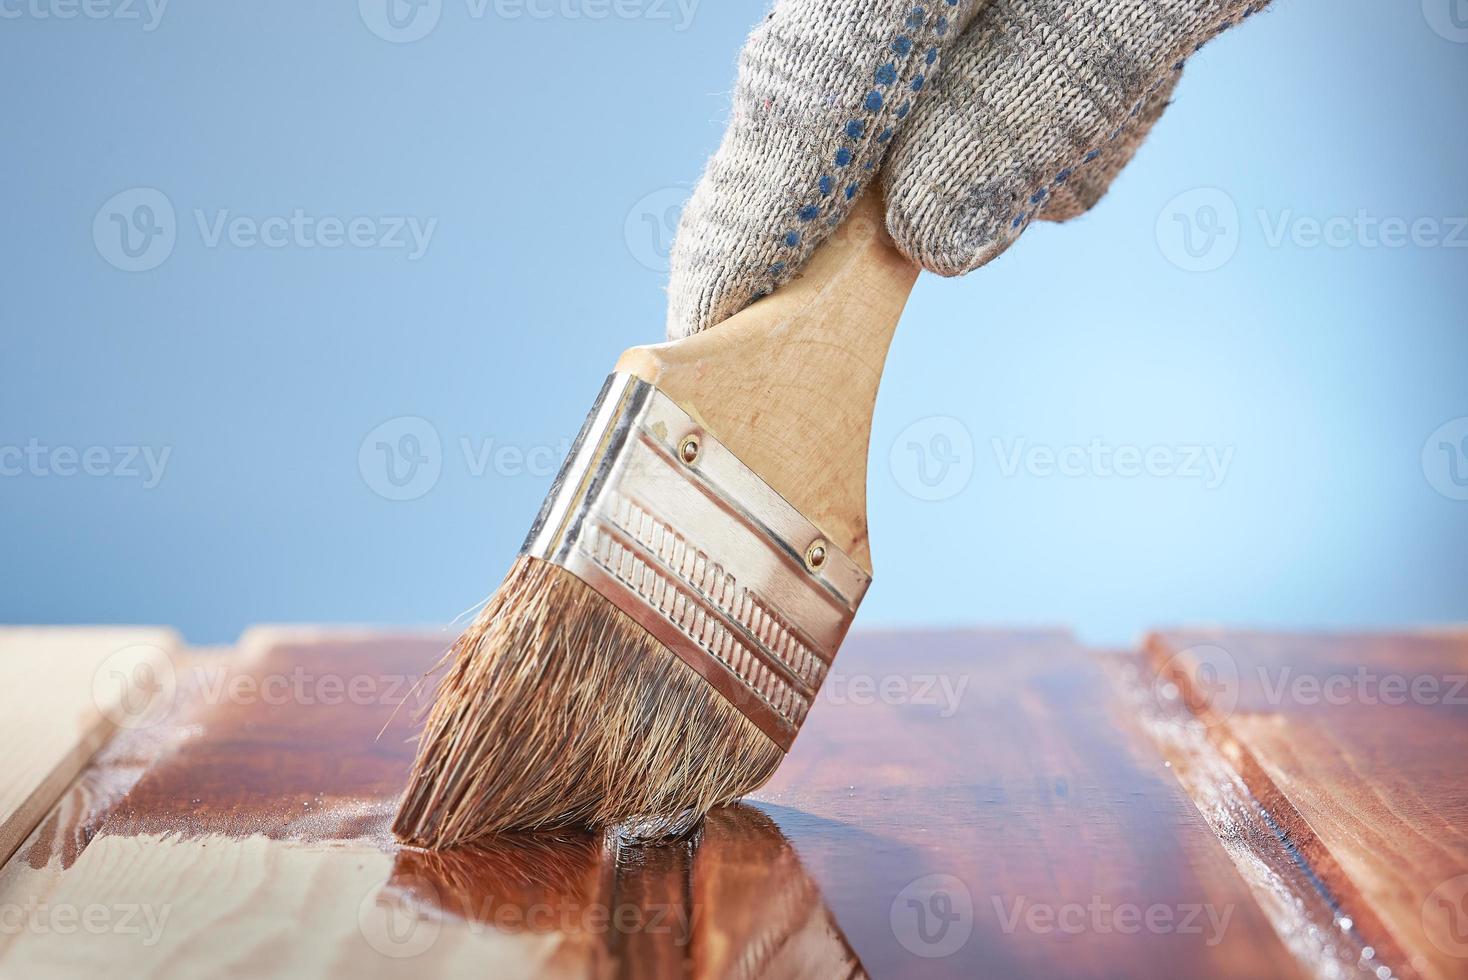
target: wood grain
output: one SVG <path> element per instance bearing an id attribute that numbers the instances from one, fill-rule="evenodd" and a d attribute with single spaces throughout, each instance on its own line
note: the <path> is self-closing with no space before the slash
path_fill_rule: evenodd
<path id="1" fill-rule="evenodd" d="M 757 797 L 795 845 L 866 968 L 875 976 L 1293 977 L 1302 975 L 1211 831 L 1112 687 L 1096 657 L 1062 634 L 867 634 L 850 639 L 787 762 Z M 936 935 L 940 896 L 912 892 L 913 883 L 934 875 L 972 908 L 970 938 L 948 956 L 924 957 L 945 947 L 924 941 L 913 900 L 928 911 L 929 938 Z"/>
<path id="2" fill-rule="evenodd" d="M 154 748 L 99 758 L 131 767 L 121 790 L 93 809 L 84 837 L 38 831 L 0 873 L 0 908 L 100 909 L 107 928 L 83 936 L 35 926 L 0 935 L 0 974 L 189 977 L 229 973 L 265 976 L 865 976 L 1294 977 L 1298 969 L 1212 833 L 1111 687 L 1097 660 L 1061 634 L 859 634 L 852 638 L 786 765 L 755 801 L 716 812 L 694 839 L 662 848 L 575 833 L 506 839 L 491 846 L 436 855 L 397 846 L 386 829 L 411 756 L 405 682 L 436 661 L 445 638 L 384 633 L 258 632 L 231 659 L 207 658 L 183 671 L 175 711 L 154 730 Z M 275 678 L 300 679 L 284 699 L 276 695 Z M 136 911 L 129 931 L 117 926 L 124 909 Z"/>
<path id="3" fill-rule="evenodd" d="M 702 424 L 854 560 L 871 571 L 866 515 L 866 468 L 873 409 L 891 337 L 919 270 L 899 254 L 887 233 L 881 200 L 870 190 L 857 200 L 843 224 L 814 254 L 797 278 L 714 328 L 677 342 L 634 348 L 624 353 L 616 367 L 656 386 Z"/>
<path id="4" fill-rule="evenodd" d="M 1373 962 L 1399 975 L 1443 978 L 1468 976 L 1468 631 L 1391 635 L 1298 635 L 1227 631 L 1185 631 L 1154 635 L 1146 646 L 1155 670 L 1176 681 L 1183 696 L 1206 724 L 1210 737 L 1269 811 L 1272 819 L 1318 878 L 1322 889 L 1374 951 Z"/>
<path id="5" fill-rule="evenodd" d="M 176 710 L 149 730 L 127 733 L 135 741 L 151 736 L 154 747 L 121 747 L 98 762 L 119 772 L 88 771 L 82 781 L 124 787 L 73 809 L 87 812 L 86 839 L 78 852 L 70 848 L 71 834 L 37 830 L 0 874 L 0 907 L 10 916 L 0 935 L 0 974 L 8 976 L 191 977 L 234 974 L 267 976 L 354 975 L 538 976 L 560 944 L 559 937 L 446 927 L 413 912 L 390 883 L 396 849 L 386 829 L 411 758 L 409 710 L 394 715 L 416 679 L 444 650 L 442 638 L 290 629 L 255 631 L 232 657 L 199 660 L 183 673 Z M 90 930 L 76 924 L 86 914 L 96 917 Z"/>
<path id="6" fill-rule="evenodd" d="M 690 843 L 649 849 L 580 834 L 511 839 L 498 846 L 442 855 L 399 848 L 387 829 L 411 760 L 411 709 L 430 695 L 412 685 L 443 653 L 443 638 L 303 630 L 259 630 L 233 656 L 191 657 L 171 713 L 107 751 L 0 874 L 0 974 L 189 977 L 243 973 L 249 975 L 641 976 L 699 974 L 712 976 L 847 975 L 860 969 L 788 843 L 768 818 L 747 806 L 722 809 Z M 71 917 L 94 913 L 97 927 L 81 935 Z"/>
<path id="7" fill-rule="evenodd" d="M 6 861 L 67 788 L 82 767 L 120 726 L 146 721 L 151 707 L 168 694 L 161 681 L 172 671 L 168 655 L 178 647 L 173 632 L 154 628 L 0 627 L 0 745 L 4 745 L 5 765 L 0 767 L 0 862 Z"/>

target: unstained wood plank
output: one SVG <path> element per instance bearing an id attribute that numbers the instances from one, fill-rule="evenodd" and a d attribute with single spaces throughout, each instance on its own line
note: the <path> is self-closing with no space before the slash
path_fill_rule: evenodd
<path id="1" fill-rule="evenodd" d="M 177 636 L 169 630 L 137 627 L 0 627 L 0 742 L 6 762 L 0 768 L 0 864 L 7 860 L 93 755 L 119 727 L 147 724 L 170 694 L 171 654 L 178 648 Z"/>

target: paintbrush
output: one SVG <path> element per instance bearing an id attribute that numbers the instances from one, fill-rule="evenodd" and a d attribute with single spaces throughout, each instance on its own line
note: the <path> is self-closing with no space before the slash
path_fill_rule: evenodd
<path id="1" fill-rule="evenodd" d="M 918 270 L 892 246 L 875 191 L 860 196 L 838 230 L 814 252 L 802 275 L 717 326 L 683 340 L 629 349 L 615 365 L 504 582 L 450 651 L 393 830 L 406 842 L 438 848 L 505 831 L 568 826 L 613 827 L 639 839 L 682 833 L 712 808 L 749 793 L 769 778 L 792 745 L 871 580 L 866 510 L 866 464 L 873 409 L 889 341 Z"/>

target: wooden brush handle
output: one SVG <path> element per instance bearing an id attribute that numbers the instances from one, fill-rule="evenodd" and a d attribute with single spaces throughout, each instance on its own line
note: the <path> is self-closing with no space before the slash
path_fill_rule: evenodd
<path id="1" fill-rule="evenodd" d="M 713 328 L 683 340 L 631 348 L 618 361 L 617 368 L 653 384 L 684 409 L 869 573 L 871 566 L 866 515 L 866 468 L 873 409 L 891 337 L 919 270 L 896 250 L 886 231 L 880 195 L 871 190 L 860 197 L 839 229 L 815 251 L 800 275 L 785 286 Z"/>

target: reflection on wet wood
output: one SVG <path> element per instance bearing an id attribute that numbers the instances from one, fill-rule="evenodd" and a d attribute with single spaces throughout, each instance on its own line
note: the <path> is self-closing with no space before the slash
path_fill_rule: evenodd
<path id="1" fill-rule="evenodd" d="M 869 634 L 852 637 L 787 764 L 755 801 L 722 811 L 682 844 L 658 848 L 575 834 L 520 838 L 442 856 L 399 848 L 386 831 L 411 758 L 409 711 L 393 712 L 443 647 L 442 637 L 299 632 L 256 633 L 235 656 L 184 671 L 173 712 L 149 733 L 129 733 L 77 785 L 114 786 L 70 807 L 87 827 L 80 849 L 36 832 L 0 874 L 0 904 L 137 911 L 128 925 L 78 937 L 40 926 L 0 935 L 0 973 L 194 977 L 208 974 L 484 976 L 1027 976 L 1290 977 L 1299 971 L 1214 836 L 1094 657 L 1060 634 Z M 98 776 L 115 759 L 127 778 Z"/>
<path id="2" fill-rule="evenodd" d="M 1400 976 L 1461 977 L 1468 973 L 1468 631 L 1385 635 L 1309 635 L 1192 631 L 1153 636 L 1146 647 L 1154 668 L 1177 684 L 1180 694 L 1205 722 L 1209 737 L 1269 811 L 1271 819 L 1316 874 L 1322 891 L 1372 950 L 1371 964 Z"/>
<path id="3" fill-rule="evenodd" d="M 389 883 L 397 898 L 419 909 L 512 934 L 555 935 L 561 940 L 555 957 L 543 967 L 554 975 L 759 978 L 776 977 L 842 977 L 862 975 L 861 966 L 793 848 L 772 819 L 752 806 L 738 805 L 716 811 L 688 841 L 649 848 L 594 835 L 545 835 L 515 838 L 445 853 L 405 849 L 398 854 Z"/>
<path id="4" fill-rule="evenodd" d="M 867 634 L 849 640 L 788 761 L 758 797 L 792 840 L 864 965 L 874 976 L 1289 977 L 1300 973 L 1201 816 L 1116 694 L 1096 658 L 1062 634 Z"/>

